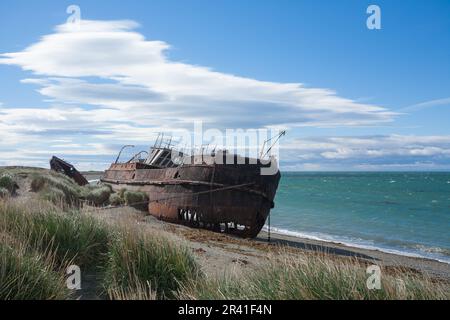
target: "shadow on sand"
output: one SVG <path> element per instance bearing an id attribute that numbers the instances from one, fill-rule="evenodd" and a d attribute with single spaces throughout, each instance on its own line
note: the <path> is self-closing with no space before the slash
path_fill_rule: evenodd
<path id="1" fill-rule="evenodd" d="M 376 258 L 362 253 L 361 253 L 332 246 L 328 246 L 324 244 L 316 244 L 304 242 L 300 238 L 297 240 L 282 239 L 276 236 L 272 236 L 270 242 L 271 244 L 288 246 L 310 251 L 343 256 L 349 257 L 353 257 L 371 260 L 380 260 Z M 264 232 L 254 239 L 255 241 L 268 243 L 267 233 Z"/>

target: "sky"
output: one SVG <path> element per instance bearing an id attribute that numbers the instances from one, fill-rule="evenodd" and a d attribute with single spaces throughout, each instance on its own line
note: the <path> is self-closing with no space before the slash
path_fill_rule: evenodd
<path id="1" fill-rule="evenodd" d="M 281 141 L 279 158 L 282 170 L 333 171 L 450 171 L 450 1 L 373 1 L 356 0 L 336 1 L 264 0 L 228 1 L 224 0 L 148 1 L 15 1 L 1 0 L 0 5 L 0 165 L 26 165 L 47 167 L 51 155 L 57 155 L 73 163 L 82 170 L 106 169 L 124 143 L 137 145 L 130 154 L 151 145 L 158 132 L 172 132 L 175 136 L 181 129 L 192 130 L 194 122 L 202 122 L 205 127 L 219 130 L 275 128 L 288 130 Z M 368 5 L 378 5 L 381 13 L 381 29 L 371 30 L 366 26 Z M 77 5 L 81 11 L 80 24 L 67 23 L 69 5 Z"/>

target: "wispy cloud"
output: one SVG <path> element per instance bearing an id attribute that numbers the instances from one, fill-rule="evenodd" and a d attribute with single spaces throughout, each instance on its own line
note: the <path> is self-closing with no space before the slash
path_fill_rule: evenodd
<path id="1" fill-rule="evenodd" d="M 448 98 L 447 98 L 432 100 L 420 103 L 403 108 L 398 111 L 400 112 L 411 112 L 429 108 L 439 106 L 450 106 L 450 97 Z"/>

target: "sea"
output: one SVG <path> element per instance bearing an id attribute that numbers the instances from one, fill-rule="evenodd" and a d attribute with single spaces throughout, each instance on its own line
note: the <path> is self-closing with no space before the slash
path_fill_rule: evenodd
<path id="1" fill-rule="evenodd" d="M 377 249 L 389 253 L 434 259 L 450 264 L 450 173 L 430 172 L 304 172 L 283 172 L 275 201 L 275 207 L 271 212 L 271 230 L 278 233 L 369 249 Z"/>

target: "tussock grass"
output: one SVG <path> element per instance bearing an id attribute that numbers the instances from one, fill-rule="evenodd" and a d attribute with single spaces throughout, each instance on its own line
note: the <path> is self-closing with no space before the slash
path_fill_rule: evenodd
<path id="1" fill-rule="evenodd" d="M 65 194 L 63 191 L 52 186 L 49 186 L 41 191 L 39 195 L 42 200 L 46 200 L 52 203 L 61 207 L 64 207 L 68 205 L 68 202 Z"/>
<path id="2" fill-rule="evenodd" d="M 124 290 L 129 295 L 143 296 L 147 294 L 148 288 L 154 288 L 159 298 L 173 298 L 180 285 L 190 279 L 198 278 L 200 270 L 198 265 L 189 251 L 185 248 L 174 243 L 161 234 L 148 234 L 138 231 L 134 228 L 122 227 L 121 231 L 111 246 L 108 255 L 109 257 L 105 274 L 105 285 L 110 291 L 117 292 Z M 142 293 L 142 288 L 146 289 Z"/>
<path id="3" fill-rule="evenodd" d="M 148 201 L 148 196 L 146 193 L 142 192 L 129 191 L 125 191 L 124 194 L 125 203 L 128 205 L 132 206 L 133 205 L 141 204 L 144 202 Z"/>
<path id="4" fill-rule="evenodd" d="M 87 201 L 97 206 L 101 206 L 107 203 L 108 202 L 112 191 L 110 187 L 108 186 L 100 186 L 102 187 L 91 188 L 85 197 Z"/>
<path id="5" fill-rule="evenodd" d="M 55 271 L 56 267 L 51 255 L 46 256 L 42 254 L 32 253 L 22 248 L 13 248 L 2 241 L 0 244 L 0 300 L 26 300 L 49 299 L 66 299 L 70 297 L 70 293 L 65 285 L 63 275 L 65 273 Z"/>
<path id="6" fill-rule="evenodd" d="M 135 207 L 139 209 L 145 209 L 148 201 L 148 196 L 145 192 L 133 191 L 126 190 L 127 189 L 123 188 L 119 192 L 110 194 L 109 203 L 114 206 L 122 205 L 126 205 Z"/>
<path id="7" fill-rule="evenodd" d="M 46 173 L 35 173 L 33 174 L 30 186 L 33 192 L 38 192 L 42 199 L 49 200 L 56 204 L 63 203 L 69 205 L 78 205 L 79 201 L 83 194 L 83 189 L 72 180 L 64 175 L 57 173 L 50 172 Z"/>
<path id="8" fill-rule="evenodd" d="M 139 279 L 135 279 L 133 283 L 126 288 L 114 286 L 107 289 L 108 297 L 112 300 L 157 300 L 158 296 L 156 291 L 152 290 L 149 282 L 147 281 L 145 282 Z"/>
<path id="9" fill-rule="evenodd" d="M 278 256 L 272 256 L 268 264 L 260 267 L 251 273 L 229 274 L 216 278 L 205 278 L 200 281 L 191 281 L 181 289 L 178 298 L 187 299 L 245 299 L 300 300 L 331 299 L 335 300 L 362 299 L 374 300 L 379 299 L 450 299 L 448 285 L 435 282 L 423 275 L 417 275 L 405 270 L 399 270 L 393 274 L 382 272 L 382 285 L 380 290 L 369 290 L 366 285 L 368 276 L 365 265 L 355 259 L 347 260 L 332 259 L 332 257 L 326 254 L 318 255 L 305 254 L 300 256 L 295 256 L 285 253 Z"/>
<path id="10" fill-rule="evenodd" d="M 90 185 L 82 187 L 77 184 L 70 178 L 62 174 L 49 171 L 45 172 L 33 173 L 30 185 L 31 191 L 39 193 L 41 199 L 47 200 L 55 204 L 65 206 L 78 206 L 81 200 L 86 200 L 87 202 L 96 206 L 101 206 L 107 204 L 112 190 L 111 186 L 107 185 L 95 186 L 90 186 Z"/>
<path id="11" fill-rule="evenodd" d="M 15 294 L 24 288 L 23 281 L 30 281 L 30 285 L 37 291 L 42 290 L 41 296 L 30 291 L 29 297 L 39 299 L 64 298 L 66 293 L 57 291 L 64 287 L 64 270 L 70 264 L 76 264 L 84 270 L 94 268 L 100 271 L 105 292 L 111 299 L 149 299 L 173 297 L 180 284 L 197 275 L 200 269 L 189 251 L 159 234 L 149 235 L 139 231 L 133 226 L 109 226 L 92 216 L 82 214 L 76 210 L 63 212 L 58 207 L 47 202 L 35 201 L 26 203 L 6 200 L 0 202 L 0 234 L 12 244 L 21 243 L 20 250 L 12 245 L 10 251 L 0 251 L 0 259 L 11 261 L 21 261 L 14 268 L 0 269 L 2 273 L 0 286 L 1 298 L 28 298 L 27 290 L 22 296 Z M 33 282 L 28 276 L 36 277 L 36 271 L 43 272 L 37 279 L 44 279 L 39 282 Z M 1 265 L 8 266 L 5 261 Z M 42 288 L 38 289 L 40 283 Z M 17 292 L 12 294 L 6 292 Z"/>
<path id="12" fill-rule="evenodd" d="M 90 266 L 106 255 L 110 233 L 105 225 L 93 217 L 82 214 L 76 211 L 64 213 L 57 212 L 55 208 L 42 203 L 19 204 L 10 202 L 0 203 L 0 230 L 19 239 L 27 239 L 29 247 L 39 251 L 44 251 L 48 250 L 53 251 L 58 262 L 61 264 L 65 261 L 71 260 L 78 265 L 83 266 Z"/>
<path id="13" fill-rule="evenodd" d="M 125 202 L 123 198 L 117 193 L 114 193 L 110 195 L 109 202 L 112 206 L 119 206 L 124 204 Z"/>
<path id="14" fill-rule="evenodd" d="M 7 173 L 4 173 L 0 175 L 0 189 L 4 191 L 0 192 L 3 194 L 7 195 L 5 191 L 6 190 L 10 196 L 15 194 L 18 187 L 16 182 L 12 175 L 11 175 Z M 0 195 L 1 198 L 1 193 Z"/>
<path id="15" fill-rule="evenodd" d="M 10 195 L 10 194 L 9 190 L 6 189 L 2 187 L 0 187 L 0 199 L 9 197 Z"/>

